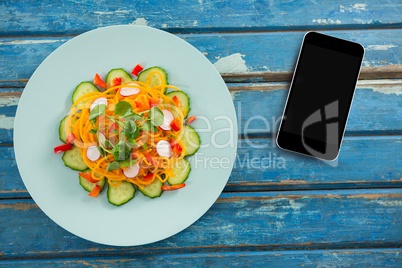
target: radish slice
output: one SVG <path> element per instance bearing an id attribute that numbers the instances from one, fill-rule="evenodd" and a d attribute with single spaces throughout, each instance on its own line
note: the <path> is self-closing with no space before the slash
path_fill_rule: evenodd
<path id="1" fill-rule="evenodd" d="M 141 91 L 140 90 L 139 88 L 126 87 L 122 87 L 120 90 L 120 94 L 125 97 L 137 94 Z M 126 84 L 129 85 L 136 86 L 134 85 L 140 86 L 136 83 L 130 83 Z"/>
<path id="2" fill-rule="evenodd" d="M 162 111 L 164 115 L 164 119 L 162 125 L 159 127 L 162 128 L 164 130 L 171 130 L 171 126 L 170 125 L 174 118 L 173 114 L 170 111 L 166 110 L 162 110 Z"/>
<path id="3" fill-rule="evenodd" d="M 158 152 L 159 156 L 170 158 L 171 157 L 173 153 L 169 142 L 165 140 L 162 140 L 158 142 L 156 146 L 157 154 Z"/>
<path id="4" fill-rule="evenodd" d="M 128 168 L 123 169 L 123 171 L 124 175 L 128 178 L 133 178 L 137 176 L 139 172 L 139 170 L 140 168 L 138 163 L 136 163 L 136 164 Z"/>
<path id="5" fill-rule="evenodd" d="M 103 97 L 101 98 L 99 98 L 94 101 L 91 105 L 90 107 L 90 111 L 92 111 L 93 108 L 100 104 L 104 104 L 107 105 L 107 99 Z"/>
<path id="6" fill-rule="evenodd" d="M 86 153 L 89 160 L 94 161 L 95 161 L 100 158 L 101 155 L 99 149 L 98 150 L 97 146 L 92 146 L 88 147 L 88 148 Z"/>

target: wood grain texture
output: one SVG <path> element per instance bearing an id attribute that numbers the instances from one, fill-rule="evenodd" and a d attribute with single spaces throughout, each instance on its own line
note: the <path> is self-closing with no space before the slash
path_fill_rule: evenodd
<path id="1" fill-rule="evenodd" d="M 380 134 L 402 134 L 402 96 L 402 82 L 398 83 L 391 82 L 387 83 L 383 83 L 379 81 L 378 84 L 367 84 L 359 85 L 356 92 L 347 125 L 346 130 L 346 135 L 350 135 L 363 134 L 367 135 Z M 235 90 L 232 94 L 238 120 L 238 128 L 240 134 L 247 137 L 257 135 L 270 135 L 278 129 L 288 93 L 288 84 L 269 84 L 265 85 L 247 84 L 233 85 Z M 9 144 L 13 143 L 13 124 L 18 102 L 20 96 L 20 92 L 0 92 L 0 144 Z M 273 88 L 276 90 L 269 90 Z"/>
<path id="2" fill-rule="evenodd" d="M 359 85 L 356 92 L 347 125 L 346 130 L 346 135 L 367 134 L 402 134 L 402 111 L 400 108 L 402 105 L 402 83 L 386 82 L 378 82 L 378 85 L 373 82 Z M 288 92 L 286 88 L 290 87 L 286 84 L 268 84 L 264 86 L 252 84 L 233 85 L 235 90 L 232 94 L 238 120 L 238 130 L 240 134 L 247 137 L 259 134 L 268 135 L 276 131 L 279 125 Z M 0 144 L 11 144 L 13 141 L 13 125 L 15 114 L 20 96 L 20 92 L 0 92 Z M 273 88 L 276 90 L 264 90 L 267 88 Z"/>
<path id="3" fill-rule="evenodd" d="M 180 34 L 179 36 L 194 46 L 204 54 L 228 79 L 237 74 L 237 81 L 246 79 L 250 76 L 257 80 L 262 76 L 271 81 L 284 81 L 283 77 L 276 78 L 278 73 L 283 76 L 288 77 L 288 73 L 293 71 L 301 43 L 305 32 L 281 32 L 234 34 Z M 22 79 L 28 79 L 43 60 L 53 51 L 71 38 L 63 36 L 41 38 L 37 37 L 5 38 L 0 38 L 0 53 L 2 57 L 0 64 L 0 81 L 18 81 Z M 367 69 L 375 72 L 377 77 L 383 77 L 380 75 L 388 75 L 392 70 L 396 78 L 401 76 L 398 65 L 402 64 L 402 29 L 393 30 L 355 30 L 322 32 L 361 43 L 366 49 L 363 66 L 372 68 L 377 67 L 388 68 L 385 74 L 377 70 Z M 375 79 L 369 75 L 364 73 L 366 78 Z"/>
<path id="4" fill-rule="evenodd" d="M 225 191 L 276 190 L 311 189 L 357 188 L 362 187 L 368 188 L 379 187 L 402 187 L 402 160 L 398 156 L 402 150 L 402 136 L 385 136 L 383 137 L 346 137 L 343 143 L 338 161 L 333 163 L 333 166 L 318 160 L 297 155 L 278 149 L 272 139 L 262 139 L 240 140 L 234 168 Z M 0 198 L 6 198 L 25 197 L 29 196 L 23 184 L 18 172 L 12 147 L 0 147 Z M 201 151 L 194 156 L 196 165 L 210 165 L 214 167 L 219 167 L 215 160 L 204 158 Z M 193 164 L 194 169 L 198 168 Z"/>
<path id="5" fill-rule="evenodd" d="M 0 24 L 1 33 L 16 35 L 49 34 L 75 34 L 103 26 L 122 24 L 143 24 L 176 32 L 190 31 L 195 32 L 230 31 L 279 30 L 322 28 L 377 28 L 396 27 L 401 25 L 402 3 L 397 0 L 391 0 L 386 2 L 370 0 L 360 1 L 358 3 L 345 0 L 337 1 L 244 1 L 240 0 L 232 1 L 202 0 L 198 1 L 175 2 L 117 0 L 103 5 L 94 0 L 82 2 L 70 0 L 63 0 L 56 3 L 50 0 L 37 2 L 33 0 L 27 1 L 7 1 L 0 4 L 1 15 Z"/>
<path id="6" fill-rule="evenodd" d="M 402 227 L 400 223 L 402 219 L 402 188 L 370 191 L 331 191 L 232 193 L 224 193 L 202 218 L 185 230 L 176 235 L 153 244 L 135 247 L 114 247 L 95 244 L 72 235 L 52 222 L 31 200 L 0 200 L 0 230 L 0 254 L 2 259 L 17 258 L 35 258 L 74 257 L 79 258 L 90 255 L 101 255 L 117 256 L 137 254 L 178 254 L 188 252 L 216 252 L 285 249 L 326 249 L 348 247 L 397 247 L 402 239 Z"/>
<path id="7" fill-rule="evenodd" d="M 363 134 L 374 132 L 398 133 L 402 128 L 402 110 L 398 107 L 402 107 L 402 96 L 397 92 L 402 89 L 402 86 L 393 84 L 388 86 L 364 85 L 358 87 L 355 94 L 346 128 L 346 135 Z M 288 93 L 287 87 L 283 86 L 281 89 L 269 91 L 262 90 L 248 91 L 243 90 L 234 92 L 233 97 L 238 119 L 238 125 L 239 131 L 242 135 L 265 134 L 275 132 L 279 126 Z"/>
<path id="8" fill-rule="evenodd" d="M 378 1 L 371 0 L 359 1 L 243 1 L 198 0 L 184 1 L 127 0 L 105 1 L 48 0 L 40 1 L 0 1 L 0 239 L 0 267 L 162 267 L 166 266 L 203 267 L 326 267 L 331 266 L 402 267 L 402 159 L 402 80 L 383 80 L 388 79 L 402 79 L 402 0 Z M 236 163 L 228 184 L 218 200 L 204 216 L 183 232 L 157 243 L 136 247 L 110 247 L 89 242 L 64 230 L 49 219 L 37 206 L 26 191 L 17 169 L 13 147 L 13 122 L 19 98 L 28 80 L 39 65 L 51 52 L 78 34 L 100 27 L 118 24 L 148 25 L 176 34 L 197 48 L 215 65 L 230 89 L 239 119 L 240 138 Z M 339 161 L 333 166 L 317 160 L 303 157 L 279 150 L 271 137 L 285 102 L 288 84 L 290 79 L 304 33 L 309 30 L 318 30 L 328 34 L 362 43 L 366 50 L 358 89 L 355 96 Z"/>
<path id="9" fill-rule="evenodd" d="M 344 139 L 338 160 L 330 164 L 313 158 L 308 158 L 279 149 L 273 139 L 262 139 L 240 140 L 235 166 L 226 190 L 253 189 L 265 190 L 282 189 L 347 188 L 352 187 L 374 187 L 379 185 L 391 187 L 402 187 L 402 160 L 398 157 L 386 157 L 399 155 L 402 150 L 402 143 L 401 136 L 385 137 L 348 137 Z"/>
<path id="10" fill-rule="evenodd" d="M 243 252 L 239 251 L 231 252 L 213 253 L 215 252 L 201 253 L 173 254 L 163 254 L 124 256 L 119 257 L 111 256 L 99 256 L 87 258 L 70 258 L 46 260 L 34 260 L 0 261 L 0 266 L 9 267 L 27 267 L 31 268 L 54 267 L 169 267 L 173 266 L 188 267 L 261 267 L 282 268 L 285 263 L 287 267 L 296 267 L 300 266 L 307 267 L 352 267 L 357 264 L 362 267 L 397 267 L 402 261 L 402 249 L 398 248 L 387 248 L 383 249 L 360 249 L 332 250 L 298 250 L 282 251 L 278 250 L 270 251 Z"/>
<path id="11" fill-rule="evenodd" d="M 284 72 L 270 72 L 259 72 L 237 73 L 221 73 L 221 75 L 226 82 L 231 83 L 245 83 L 268 82 L 276 81 L 279 82 L 288 82 L 292 80 L 293 72 L 284 71 Z M 388 66 L 368 67 L 362 67 L 359 77 L 359 80 L 365 80 L 388 79 L 402 79 L 402 65 L 386 65 Z M 5 81 L 1 84 L 8 85 L 12 85 L 20 83 L 20 81 Z"/>

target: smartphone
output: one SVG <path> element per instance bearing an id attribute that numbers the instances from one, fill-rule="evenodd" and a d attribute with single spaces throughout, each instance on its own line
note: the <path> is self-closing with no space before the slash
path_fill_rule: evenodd
<path id="1" fill-rule="evenodd" d="M 291 83 L 286 104 L 276 140 L 277 145 L 283 149 L 329 161 L 333 161 L 338 157 L 356 85 L 360 71 L 364 52 L 363 46 L 357 43 L 352 42 L 315 32 L 308 32 L 304 37 Z"/>

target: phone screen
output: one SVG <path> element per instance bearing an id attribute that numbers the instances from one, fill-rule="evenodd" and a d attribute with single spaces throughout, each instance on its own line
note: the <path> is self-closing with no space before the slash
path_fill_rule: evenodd
<path id="1" fill-rule="evenodd" d="M 285 149 L 327 160 L 334 160 L 338 155 L 358 77 L 364 52 L 363 47 L 359 44 L 309 31 L 305 36 L 294 75 L 292 81 L 277 140 L 278 146 Z"/>

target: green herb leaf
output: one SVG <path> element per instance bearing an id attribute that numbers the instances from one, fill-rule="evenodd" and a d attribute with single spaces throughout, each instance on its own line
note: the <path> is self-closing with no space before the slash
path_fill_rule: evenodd
<path id="1" fill-rule="evenodd" d="M 92 129 L 88 131 L 90 132 L 88 133 L 95 134 L 96 134 L 98 130 L 96 129 Z"/>
<path id="2" fill-rule="evenodd" d="M 103 156 L 101 157 L 105 157 L 106 156 L 106 152 L 102 147 L 98 147 L 98 151 L 99 150 L 101 155 Z"/>
<path id="3" fill-rule="evenodd" d="M 142 117 L 140 115 L 136 114 L 135 113 L 131 111 L 132 112 L 127 112 L 124 116 L 125 119 L 128 120 L 136 120 L 138 121 L 142 119 Z"/>
<path id="4" fill-rule="evenodd" d="M 89 120 L 91 120 L 95 119 L 104 113 L 106 109 L 106 105 L 104 104 L 99 104 L 95 106 L 90 113 Z"/>
<path id="5" fill-rule="evenodd" d="M 122 161 L 128 159 L 130 155 L 131 151 L 131 147 L 127 145 L 127 143 L 126 142 L 121 140 L 121 141 L 114 146 L 112 150 L 112 153 L 114 157 L 115 161 Z"/>
<path id="6" fill-rule="evenodd" d="M 139 130 L 137 127 L 137 129 L 134 133 L 130 134 L 127 134 L 126 132 L 126 136 L 129 141 L 132 145 L 136 145 L 135 141 L 134 141 L 139 135 Z"/>
<path id="7" fill-rule="evenodd" d="M 105 147 L 108 148 L 112 146 L 111 142 L 110 141 L 106 139 L 104 142 Z"/>
<path id="8" fill-rule="evenodd" d="M 149 131 L 153 133 L 156 131 L 156 127 L 155 127 L 148 121 L 147 121 L 142 125 L 141 129 L 144 131 Z"/>
<path id="9" fill-rule="evenodd" d="M 130 120 L 128 120 L 125 124 L 123 128 L 123 131 L 130 134 L 134 133 L 137 129 L 137 126 L 134 121 Z"/>
<path id="10" fill-rule="evenodd" d="M 114 110 L 114 114 L 123 116 L 124 115 L 132 109 L 131 104 L 125 101 L 119 101 L 115 106 Z"/>
<path id="11" fill-rule="evenodd" d="M 125 168 L 133 166 L 137 161 L 138 160 L 128 159 L 130 160 L 119 161 L 120 167 L 125 167 Z"/>
<path id="12" fill-rule="evenodd" d="M 106 169 L 108 172 L 119 169 L 120 168 L 120 164 L 118 162 L 114 161 L 114 162 L 109 163 Z"/>
<path id="13" fill-rule="evenodd" d="M 163 113 L 158 107 L 154 106 L 155 107 L 152 107 L 149 113 L 150 121 L 151 122 L 153 126 L 158 126 L 162 125 L 164 117 Z"/>
<path id="14" fill-rule="evenodd" d="M 140 131 L 136 124 L 135 125 L 134 121 L 128 121 L 125 125 L 123 129 L 122 135 L 126 136 L 127 139 L 130 140 L 130 143 L 133 143 L 135 138 L 137 138 L 140 133 Z"/>
<path id="15" fill-rule="evenodd" d="M 138 148 L 138 146 L 134 139 L 134 138 L 127 137 L 129 138 L 126 140 L 127 146 L 129 146 L 131 148 Z"/>

